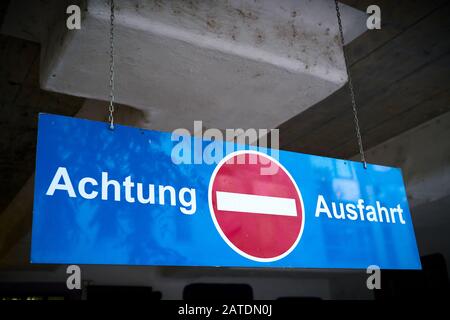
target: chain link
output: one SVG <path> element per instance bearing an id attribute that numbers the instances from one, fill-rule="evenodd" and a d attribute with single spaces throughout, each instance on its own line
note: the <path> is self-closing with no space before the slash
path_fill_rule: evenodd
<path id="1" fill-rule="evenodd" d="M 110 0 L 110 56 L 110 70 L 109 77 L 110 75 L 109 84 L 110 92 L 109 113 L 109 117 L 110 129 L 113 130 L 114 128 L 114 22 L 115 18 L 114 11 L 115 7 L 114 6 L 114 0 Z"/>
<path id="2" fill-rule="evenodd" d="M 367 168 L 367 166 L 360 129 L 358 117 L 357 108 L 354 91 L 352 79 L 348 67 L 348 61 L 346 53 L 344 49 L 344 37 L 343 30 L 338 2 L 339 1 L 335 0 L 335 4 L 336 10 L 339 29 L 341 43 L 343 51 L 345 65 L 348 78 L 348 85 L 351 98 L 352 107 L 357 140 L 359 149 L 360 157 L 365 169 Z"/>

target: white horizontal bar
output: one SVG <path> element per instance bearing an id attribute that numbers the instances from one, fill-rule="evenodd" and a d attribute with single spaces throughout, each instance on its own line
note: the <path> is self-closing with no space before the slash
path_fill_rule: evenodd
<path id="1" fill-rule="evenodd" d="M 217 202 L 217 210 L 252 213 L 288 216 L 297 216 L 297 213 L 295 199 L 289 198 L 276 197 L 236 193 L 218 191 L 216 192 Z"/>

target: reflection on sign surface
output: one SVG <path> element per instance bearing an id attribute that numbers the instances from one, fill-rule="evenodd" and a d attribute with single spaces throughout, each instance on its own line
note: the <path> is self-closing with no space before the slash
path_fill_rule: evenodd
<path id="1" fill-rule="evenodd" d="M 104 123 L 43 114 L 39 120 L 31 258 L 33 263 L 207 266 L 330 268 L 367 268 L 370 264 L 390 269 L 419 269 L 420 263 L 410 214 L 400 169 L 371 165 L 365 170 L 360 163 L 282 151 L 276 160 L 264 152 L 248 151 L 228 152 L 219 164 L 175 164 L 170 155 L 175 143 L 168 133 L 118 126 L 111 132 Z M 264 160 L 255 164 L 229 163 L 225 160 L 238 154 L 245 156 L 254 155 Z M 278 168 L 273 175 L 261 175 L 261 162 Z M 229 143 L 216 142 L 225 150 L 233 149 Z M 206 145 L 212 142 L 199 141 Z"/>

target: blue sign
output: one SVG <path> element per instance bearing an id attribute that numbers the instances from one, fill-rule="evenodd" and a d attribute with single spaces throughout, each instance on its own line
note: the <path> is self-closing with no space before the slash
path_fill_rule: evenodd
<path id="1" fill-rule="evenodd" d="M 246 146 L 118 125 L 111 131 L 105 123 L 45 114 L 40 114 L 36 166 L 31 258 L 32 263 L 197 266 L 318 268 L 366 268 L 372 264 L 387 269 L 420 269 L 421 266 L 405 190 L 400 169 L 369 164 L 366 169 L 358 162 Z"/>

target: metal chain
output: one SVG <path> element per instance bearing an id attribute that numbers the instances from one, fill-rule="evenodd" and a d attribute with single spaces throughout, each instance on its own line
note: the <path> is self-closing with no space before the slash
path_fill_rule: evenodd
<path id="1" fill-rule="evenodd" d="M 348 61 L 344 47 L 344 37 L 342 25 L 340 12 L 338 2 L 339 1 L 335 0 L 335 4 L 338 22 L 340 36 L 343 52 L 345 65 L 348 78 L 348 85 L 350 93 L 353 113 L 354 117 L 354 122 L 356 131 L 356 135 L 359 149 L 360 157 L 365 169 L 367 169 L 367 166 L 360 129 L 358 117 L 357 108 L 354 91 L 352 80 L 348 67 Z"/>
<path id="2" fill-rule="evenodd" d="M 113 130 L 114 128 L 114 72 L 114 21 L 115 17 L 114 12 L 115 7 L 114 6 L 114 0 L 110 0 L 110 62 L 110 74 L 109 72 L 110 77 L 109 82 L 110 94 L 109 113 L 109 117 L 110 129 Z"/>

